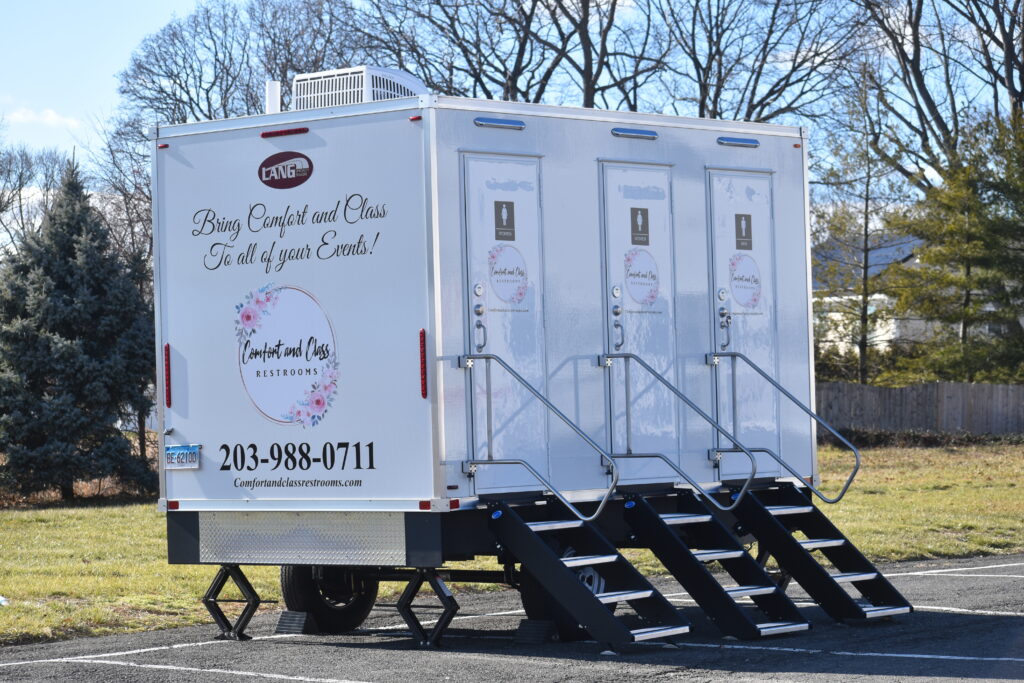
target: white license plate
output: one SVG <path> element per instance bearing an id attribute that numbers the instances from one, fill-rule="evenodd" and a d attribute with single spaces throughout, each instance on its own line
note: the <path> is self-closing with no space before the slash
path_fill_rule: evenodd
<path id="1" fill-rule="evenodd" d="M 194 444 L 182 445 L 165 446 L 165 458 L 164 465 L 165 469 L 198 469 L 200 465 L 199 451 L 202 445 Z"/>

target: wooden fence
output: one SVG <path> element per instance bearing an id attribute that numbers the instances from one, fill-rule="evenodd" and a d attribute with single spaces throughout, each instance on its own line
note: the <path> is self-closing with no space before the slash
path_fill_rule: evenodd
<path id="1" fill-rule="evenodd" d="M 888 388 L 846 383 L 822 383 L 816 384 L 817 413 L 836 428 L 903 432 L 912 430 L 944 433 L 965 432 L 977 434 L 999 434 L 1024 433 L 1024 385 L 963 384 L 959 383 L 932 383 L 899 388 Z"/>

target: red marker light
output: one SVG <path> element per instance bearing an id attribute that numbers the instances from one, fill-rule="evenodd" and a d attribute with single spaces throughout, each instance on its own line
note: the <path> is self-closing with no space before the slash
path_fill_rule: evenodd
<path id="1" fill-rule="evenodd" d="M 157 145 L 158 150 L 159 149 L 165 149 L 169 147 L 169 144 L 167 143 L 161 143 Z"/>
<path id="2" fill-rule="evenodd" d="M 429 511 L 431 508 L 431 502 L 428 500 L 420 500 L 419 503 L 419 510 L 425 511 Z"/>
<path id="3" fill-rule="evenodd" d="M 171 384 L 171 369 L 170 365 L 171 361 L 170 349 L 169 344 L 165 344 L 164 349 L 164 369 L 165 391 L 165 407 L 170 408 L 172 403 Z"/>
<path id="4" fill-rule="evenodd" d="M 298 127 L 300 128 L 285 129 L 269 131 L 264 131 L 260 133 L 261 138 L 271 138 L 299 134 L 304 134 L 309 132 L 309 127 Z"/>
<path id="5" fill-rule="evenodd" d="M 452 510 L 459 509 L 460 505 L 460 500 L 458 499 L 450 499 L 449 504 L 449 508 Z"/>
<path id="6" fill-rule="evenodd" d="M 410 116 L 409 119 L 410 122 L 414 122 L 422 120 L 422 116 L 420 115 L 416 115 L 414 116 Z"/>
<path id="7" fill-rule="evenodd" d="M 427 370 L 426 347 L 426 336 L 425 329 L 421 329 L 419 332 L 420 369 L 421 391 L 422 398 L 426 399 L 428 394 L 427 381 Z"/>
<path id="8" fill-rule="evenodd" d="M 179 501 L 173 500 L 169 500 L 167 503 L 167 510 L 178 510 L 180 505 Z"/>

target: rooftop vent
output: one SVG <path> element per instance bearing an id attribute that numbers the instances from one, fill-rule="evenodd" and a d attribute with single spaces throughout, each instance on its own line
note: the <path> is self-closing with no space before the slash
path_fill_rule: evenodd
<path id="1" fill-rule="evenodd" d="M 369 66 L 359 66 L 350 68 L 298 75 L 294 77 L 292 91 L 292 110 L 305 110 L 417 96 L 428 92 L 426 86 L 414 76 L 398 70 Z"/>

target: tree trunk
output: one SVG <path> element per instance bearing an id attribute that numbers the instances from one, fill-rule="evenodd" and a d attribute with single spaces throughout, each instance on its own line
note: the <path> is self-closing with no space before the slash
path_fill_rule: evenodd
<path id="1" fill-rule="evenodd" d="M 62 500 L 67 501 L 71 500 L 75 497 L 74 490 L 74 482 L 67 484 L 60 484 L 59 489 Z"/>
<path id="2" fill-rule="evenodd" d="M 144 462 L 147 458 L 146 447 L 146 422 L 147 416 L 146 411 L 140 409 L 137 414 L 137 426 L 139 456 Z"/>

